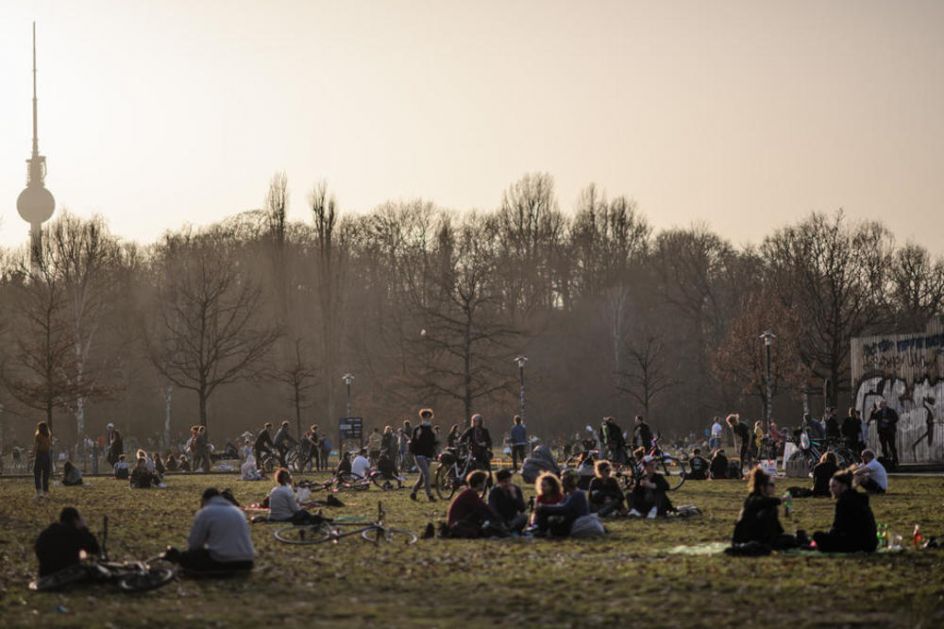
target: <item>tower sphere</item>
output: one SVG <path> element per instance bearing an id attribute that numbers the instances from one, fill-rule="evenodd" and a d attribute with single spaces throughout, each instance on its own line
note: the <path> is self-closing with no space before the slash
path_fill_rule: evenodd
<path id="1" fill-rule="evenodd" d="M 55 201 L 53 196 L 45 187 L 39 186 L 27 186 L 20 194 L 17 200 L 17 209 L 23 220 L 31 224 L 46 222 L 52 216 L 55 209 Z"/>

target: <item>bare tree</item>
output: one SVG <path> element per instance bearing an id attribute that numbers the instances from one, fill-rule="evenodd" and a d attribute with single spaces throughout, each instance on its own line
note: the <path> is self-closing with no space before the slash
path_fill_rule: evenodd
<path id="1" fill-rule="evenodd" d="M 295 338 L 293 342 L 293 353 L 292 360 L 273 372 L 272 378 L 290 388 L 290 400 L 295 413 L 297 434 L 302 435 L 302 411 L 309 407 L 309 400 L 308 393 L 315 385 L 314 381 L 317 375 L 317 370 L 311 363 L 306 360 L 303 339 Z"/>
<path id="2" fill-rule="evenodd" d="M 629 394 L 643 407 L 646 417 L 650 416 L 652 404 L 656 397 L 678 384 L 671 370 L 665 360 L 665 346 L 662 335 L 647 333 L 640 340 L 627 343 L 626 352 L 629 358 L 628 368 L 619 374 L 623 379 L 623 384 L 619 385 L 620 390 Z"/>
<path id="3" fill-rule="evenodd" d="M 219 387 L 258 375 L 262 360 L 280 335 L 278 327 L 260 322 L 261 291 L 254 279 L 239 268 L 224 234 L 211 233 L 197 236 L 168 237 L 163 244 L 158 269 L 158 292 L 153 308 L 156 315 L 146 337 L 152 363 L 163 376 L 175 385 L 195 392 L 198 398 L 200 423 L 207 426 L 207 401 Z"/>

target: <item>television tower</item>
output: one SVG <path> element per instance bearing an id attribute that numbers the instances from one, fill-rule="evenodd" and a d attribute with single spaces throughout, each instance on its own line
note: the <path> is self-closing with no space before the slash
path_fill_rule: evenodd
<path id="1" fill-rule="evenodd" d="M 55 201 L 53 196 L 45 187 L 46 164 L 44 156 L 40 155 L 38 144 L 38 106 L 36 84 L 36 30 L 34 21 L 33 26 L 33 97 L 32 102 L 33 124 L 32 155 L 27 161 L 28 167 L 27 186 L 20 194 L 17 200 L 17 209 L 21 217 L 30 224 L 31 244 L 31 264 L 34 269 L 38 268 L 42 261 L 42 224 L 53 215 L 55 208 Z"/>

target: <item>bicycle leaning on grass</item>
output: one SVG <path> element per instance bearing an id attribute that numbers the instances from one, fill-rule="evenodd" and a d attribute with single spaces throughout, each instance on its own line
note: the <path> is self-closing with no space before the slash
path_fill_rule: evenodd
<path id="1" fill-rule="evenodd" d="M 386 525 L 385 518 L 386 514 L 380 501 L 378 503 L 378 512 L 377 519 L 374 523 L 352 522 L 345 522 L 323 518 L 313 524 L 287 526 L 277 529 L 274 533 L 275 538 L 283 543 L 296 544 L 316 544 L 330 541 L 336 543 L 344 538 L 359 535 L 363 540 L 377 544 L 381 542 L 393 543 L 408 545 L 416 543 L 418 537 L 408 530 L 390 527 Z"/>

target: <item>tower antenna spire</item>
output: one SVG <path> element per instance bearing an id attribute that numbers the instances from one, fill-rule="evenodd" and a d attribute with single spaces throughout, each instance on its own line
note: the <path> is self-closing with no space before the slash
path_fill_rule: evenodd
<path id="1" fill-rule="evenodd" d="M 33 132 L 32 153 L 34 160 L 38 155 L 38 110 L 37 87 L 36 43 L 36 24 L 34 20 L 32 24 L 32 34 L 33 86 L 32 112 L 33 114 Z"/>

